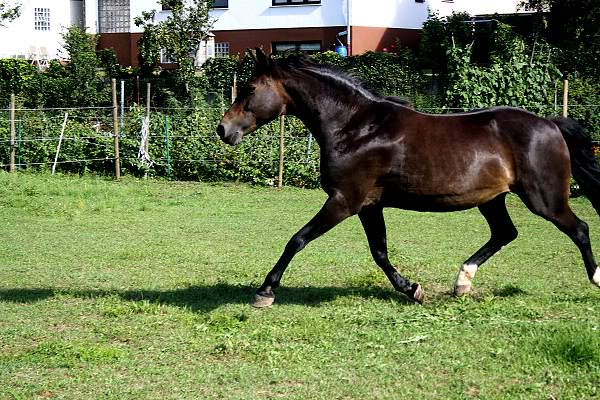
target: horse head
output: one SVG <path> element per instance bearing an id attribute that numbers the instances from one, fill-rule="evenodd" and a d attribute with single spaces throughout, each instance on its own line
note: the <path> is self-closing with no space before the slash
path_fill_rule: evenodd
<path id="1" fill-rule="evenodd" d="M 262 50 L 257 48 L 255 52 L 249 51 L 255 62 L 255 67 L 249 80 L 241 89 L 230 108 L 225 114 L 217 128 L 217 133 L 224 142 L 233 145 L 239 144 L 244 136 L 252 132 L 281 115 L 286 113 L 286 105 L 289 99 L 278 76 L 275 61 L 271 56 L 267 56 Z"/>

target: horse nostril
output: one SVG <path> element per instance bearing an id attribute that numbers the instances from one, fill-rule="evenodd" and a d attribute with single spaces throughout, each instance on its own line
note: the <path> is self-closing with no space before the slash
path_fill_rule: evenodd
<path id="1" fill-rule="evenodd" d="M 221 139 L 223 139 L 225 135 L 225 129 L 223 125 L 221 124 L 219 124 L 216 129 L 216 131 L 218 135 Z"/>

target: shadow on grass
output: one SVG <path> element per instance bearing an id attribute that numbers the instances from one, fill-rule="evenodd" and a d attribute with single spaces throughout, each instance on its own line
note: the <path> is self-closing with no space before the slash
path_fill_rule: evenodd
<path id="1" fill-rule="evenodd" d="M 78 298 L 99 298 L 116 296 L 126 301 L 143 301 L 186 308 L 196 312 L 208 312 L 227 304 L 249 304 L 253 299 L 256 288 L 246 285 L 236 285 L 224 283 L 202 286 L 198 285 L 174 290 L 129 290 L 125 291 L 113 290 L 74 289 L 44 288 L 30 288 L 0 289 L 0 302 L 20 303 L 27 304 L 45 300 L 58 296 L 70 296 Z M 414 304 L 401 294 L 390 289 L 355 287 L 282 287 L 276 290 L 276 304 L 298 304 L 313 307 L 330 302 L 340 297 L 352 297 L 373 298 L 383 300 L 393 299 L 402 303 L 409 304 Z"/>
<path id="2" fill-rule="evenodd" d="M 492 293 L 493 293 L 494 296 L 503 298 L 507 297 L 520 296 L 525 295 L 528 293 L 526 291 L 517 286 L 509 284 L 499 288 L 493 289 Z"/>

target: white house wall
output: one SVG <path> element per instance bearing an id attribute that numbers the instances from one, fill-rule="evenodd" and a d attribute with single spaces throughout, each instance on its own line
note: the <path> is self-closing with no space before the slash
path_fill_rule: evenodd
<path id="1" fill-rule="evenodd" d="M 423 22 L 427 19 L 428 13 L 428 3 L 417 3 L 413 0 L 352 0 L 351 7 L 351 24 L 354 26 L 377 27 L 421 29 Z"/>
<path id="2" fill-rule="evenodd" d="M 451 2 L 440 0 L 426 0 L 432 10 L 437 11 L 440 16 L 447 16 L 451 14 L 453 10 L 456 12 L 467 12 L 472 15 L 491 14 L 497 13 L 500 14 L 506 14 L 515 13 L 521 11 L 518 7 L 520 0 L 455 0 Z"/>
<path id="3" fill-rule="evenodd" d="M 49 58 L 59 58 L 61 52 L 63 40 L 61 35 L 71 24 L 71 13 L 70 0 L 29 0 L 20 2 L 22 4 L 20 17 L 0 28 L 0 57 L 27 57 L 29 52 L 30 47 L 42 48 L 46 48 L 48 53 Z M 50 31 L 39 31 L 34 29 L 35 14 L 34 13 L 35 8 L 50 8 Z"/>
<path id="4" fill-rule="evenodd" d="M 324 0 L 318 5 L 272 6 L 272 0 L 229 0 L 229 8 L 211 10 L 211 15 L 217 19 L 213 29 L 217 31 L 236 31 L 302 28 L 316 28 L 343 27 L 348 24 L 348 1 L 351 7 L 350 22 L 352 26 L 361 27 L 420 29 L 428 14 L 428 9 L 438 12 L 441 16 L 448 15 L 453 11 L 466 11 L 473 14 L 512 13 L 516 11 L 519 0 L 456 0 L 452 2 L 440 0 L 425 0 L 423 4 L 411 0 Z M 50 58 L 57 58 L 61 56 L 62 34 L 75 20 L 71 5 L 77 0 L 18 0 L 22 5 L 22 12 L 20 17 L 5 27 L 0 27 L 0 57 L 27 57 L 31 46 L 46 47 Z M 130 33 L 140 33 L 141 29 L 135 26 L 133 20 L 145 11 L 158 10 L 158 19 L 165 18 L 170 12 L 160 11 L 160 3 L 156 0 L 130 0 Z M 85 15 L 85 25 L 90 33 L 98 33 L 98 0 L 83 0 Z M 34 29 L 34 8 L 50 8 L 50 31 L 39 31 Z M 80 9 L 80 3 L 75 8 Z"/>
<path id="5" fill-rule="evenodd" d="M 217 18 L 214 28 L 216 30 L 276 29 L 291 28 L 324 27 L 346 25 L 345 8 L 341 6 L 346 0 L 325 0 L 319 5 L 272 6 L 272 0 L 229 0 L 229 9 L 216 9 L 212 11 L 212 15 Z"/>
<path id="6" fill-rule="evenodd" d="M 363 26 L 420 29 L 427 18 L 429 9 L 437 12 L 442 16 L 449 15 L 454 11 L 465 11 L 471 14 L 514 13 L 520 0 L 456 0 L 452 2 L 441 0 L 426 0 L 422 3 L 418 3 L 413 0 L 323 0 L 321 5 L 272 6 L 272 0 L 229 0 L 229 7 L 225 9 L 215 9 L 210 14 L 217 19 L 213 29 L 218 30 L 278 29 L 291 28 L 344 26 L 348 23 L 347 18 L 348 1 L 351 2 L 351 15 L 350 20 L 352 25 Z M 131 14 L 131 32 L 141 32 L 140 28 L 136 27 L 133 21 L 135 17 L 141 16 L 143 11 L 157 10 L 157 20 L 163 19 L 171 13 L 161 11 L 160 3 L 156 0 L 130 0 Z M 87 12 L 87 27 L 94 28 L 98 22 L 96 14 Z M 86 9 L 97 9 L 97 0 L 86 0 Z"/>

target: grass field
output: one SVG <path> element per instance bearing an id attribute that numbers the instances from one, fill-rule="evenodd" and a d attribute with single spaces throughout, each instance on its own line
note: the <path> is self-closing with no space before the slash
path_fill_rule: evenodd
<path id="1" fill-rule="evenodd" d="M 405 276 L 422 283 L 426 293 L 424 306 L 413 305 L 395 292 L 371 259 L 358 218 L 351 218 L 301 252 L 289 266 L 273 308 L 256 310 L 249 305 L 255 290 L 280 254 L 289 237 L 316 212 L 326 197 L 322 192 L 287 188 L 280 190 L 234 185 L 125 180 L 118 182 L 95 178 L 0 173 L 0 399 L 269 399 L 584 399 L 600 397 L 600 291 L 588 282 L 577 248 L 550 224 L 530 214 L 516 197 L 509 197 L 509 209 L 521 236 L 480 268 L 472 295 L 458 300 L 449 295 L 459 265 L 488 239 L 488 227 L 477 211 L 441 214 L 386 210 L 391 259 Z M 579 216 L 589 222 L 596 251 L 600 253 L 600 220 L 585 199 L 574 199 L 571 204 Z"/>

